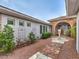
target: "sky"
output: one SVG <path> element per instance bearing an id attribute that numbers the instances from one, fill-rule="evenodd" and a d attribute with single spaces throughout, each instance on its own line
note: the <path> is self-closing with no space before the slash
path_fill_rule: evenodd
<path id="1" fill-rule="evenodd" d="M 66 11 L 65 7 L 66 9 L 65 4 L 65 0 L 0 0 L 0 5 L 7 7 L 20 12 L 33 17 L 37 18 L 41 20 L 47 20 L 51 19 L 62 16 L 66 15 Z"/>

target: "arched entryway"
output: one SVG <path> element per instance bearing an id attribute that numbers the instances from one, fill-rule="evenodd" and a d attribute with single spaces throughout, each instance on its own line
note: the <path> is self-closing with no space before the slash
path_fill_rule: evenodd
<path id="1" fill-rule="evenodd" d="M 56 35 L 58 35 L 58 29 L 61 29 L 61 35 L 64 35 L 68 30 L 69 28 L 70 30 L 70 26 L 71 27 L 69 23 L 64 22 L 60 22 L 56 25 L 55 30 Z M 69 33 L 69 35 L 70 35 L 70 34 Z"/>

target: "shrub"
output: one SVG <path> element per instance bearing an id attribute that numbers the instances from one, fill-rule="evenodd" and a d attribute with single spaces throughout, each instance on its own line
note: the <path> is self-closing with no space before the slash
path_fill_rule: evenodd
<path id="1" fill-rule="evenodd" d="M 41 38 L 44 39 L 48 38 L 53 34 L 49 32 L 45 32 L 43 33 L 42 34 Z"/>
<path id="2" fill-rule="evenodd" d="M 35 35 L 32 31 L 30 34 L 29 32 L 29 38 L 31 43 L 34 43 L 36 40 Z"/>
<path id="3" fill-rule="evenodd" d="M 76 39 L 76 25 L 74 26 L 67 31 L 65 33 L 66 36 L 70 36 L 75 39 Z"/>
<path id="4" fill-rule="evenodd" d="M 76 26 L 73 26 L 70 30 L 71 34 L 71 38 L 72 37 L 76 39 Z"/>
<path id="5" fill-rule="evenodd" d="M 15 45 L 14 42 L 13 29 L 9 26 L 7 25 L 3 28 L 5 29 L 1 32 L 0 33 L 0 50 L 1 48 L 3 52 L 7 53 L 12 51 Z"/>

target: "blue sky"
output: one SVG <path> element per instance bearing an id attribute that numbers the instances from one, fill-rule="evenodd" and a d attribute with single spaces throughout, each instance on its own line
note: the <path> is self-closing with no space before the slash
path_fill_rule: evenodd
<path id="1" fill-rule="evenodd" d="M 65 15 L 66 14 L 65 7 L 65 0 L 0 0 L 0 5 L 2 5 L 15 10 L 23 13 L 31 16 L 42 20 L 47 20 L 61 16 Z"/>

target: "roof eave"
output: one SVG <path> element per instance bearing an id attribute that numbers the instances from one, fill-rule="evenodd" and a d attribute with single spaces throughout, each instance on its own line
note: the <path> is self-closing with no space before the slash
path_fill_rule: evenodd
<path id="1" fill-rule="evenodd" d="M 0 5 L 0 13 L 3 14 L 11 16 L 16 17 L 30 21 L 31 21 L 43 24 L 47 25 L 51 25 L 50 24 L 45 22 L 38 19 L 24 14 L 16 11 L 8 8 Z"/>

